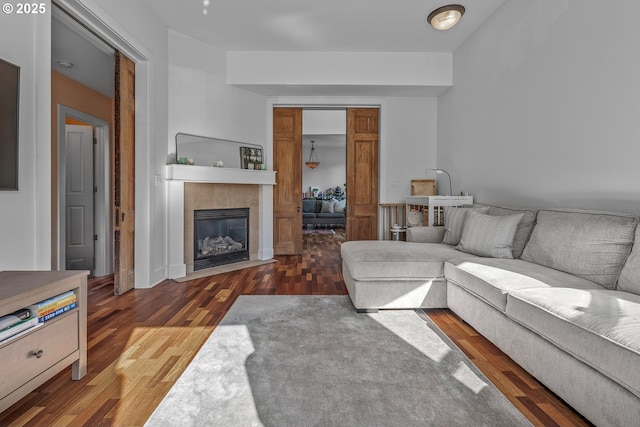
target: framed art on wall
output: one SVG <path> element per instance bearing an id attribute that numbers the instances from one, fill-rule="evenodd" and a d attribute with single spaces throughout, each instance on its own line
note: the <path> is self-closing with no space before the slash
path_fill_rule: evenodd
<path id="1" fill-rule="evenodd" d="M 249 147 L 240 147 L 241 168 L 246 169 L 250 169 L 261 170 L 263 167 L 263 156 L 261 148 Z"/>

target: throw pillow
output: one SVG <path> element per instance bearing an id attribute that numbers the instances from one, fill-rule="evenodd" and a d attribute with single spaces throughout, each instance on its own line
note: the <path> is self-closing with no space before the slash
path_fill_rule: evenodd
<path id="1" fill-rule="evenodd" d="M 468 215 L 464 224 L 459 243 L 456 248 L 458 250 L 480 256 L 498 258 L 513 258 L 513 245 L 515 233 L 524 213 L 497 216 L 493 216 L 471 211 Z"/>
<path id="2" fill-rule="evenodd" d="M 334 205 L 333 201 L 322 201 L 321 211 L 319 212 L 324 213 L 334 213 L 334 208 L 333 210 Z"/>
<path id="3" fill-rule="evenodd" d="M 344 200 L 336 200 L 333 208 L 335 213 L 344 213 L 346 208 L 346 199 L 342 199 Z"/>
<path id="4" fill-rule="evenodd" d="M 447 206 L 444 210 L 444 221 L 445 231 L 442 242 L 443 243 L 451 245 L 457 245 L 459 242 L 463 227 L 465 221 L 468 213 L 472 210 L 482 213 L 486 213 L 490 207 L 473 208 L 451 207 Z"/>
<path id="5" fill-rule="evenodd" d="M 515 233 L 513 245 L 513 258 L 519 258 L 521 256 L 525 245 L 529 238 L 535 224 L 537 211 L 523 208 L 516 208 L 504 206 L 488 205 L 474 205 L 474 207 L 483 206 L 489 206 L 487 214 L 495 216 L 521 213 L 525 213 Z"/>

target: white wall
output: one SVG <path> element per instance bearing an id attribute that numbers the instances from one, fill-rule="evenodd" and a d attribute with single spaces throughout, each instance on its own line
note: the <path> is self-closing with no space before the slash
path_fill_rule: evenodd
<path id="1" fill-rule="evenodd" d="M 381 161 L 386 172 L 386 191 L 381 196 L 381 203 L 403 203 L 406 197 L 411 194 L 411 179 L 435 179 L 434 174 L 425 174 L 425 168 L 436 168 L 437 126 L 437 98 L 387 98 L 387 106 L 383 112 L 387 119 L 387 141 L 381 154 Z"/>
<path id="2" fill-rule="evenodd" d="M 310 169 L 303 165 L 302 168 L 302 192 L 309 192 L 309 186 L 317 187 L 323 192 L 330 188 L 334 188 L 337 186 L 343 187 L 346 182 L 346 146 L 336 147 L 318 147 L 316 144 L 316 152 L 320 161 L 320 166 L 315 169 Z M 309 159 L 310 151 L 310 144 L 303 144 L 303 150 L 302 154 L 303 162 Z"/>
<path id="3" fill-rule="evenodd" d="M 266 97 L 226 84 L 226 53 L 209 45 L 175 31 L 169 31 L 169 59 L 168 63 L 169 77 L 168 85 L 169 94 L 168 137 L 165 141 L 165 152 L 175 152 L 175 135 L 180 132 L 203 136 L 263 145 L 263 159 L 267 164 L 267 169 L 272 169 L 273 161 L 269 148 L 270 144 L 266 139 Z M 260 201 L 260 210 L 267 213 L 260 216 L 260 226 L 259 259 L 270 259 L 273 255 L 272 217 L 273 205 L 273 191 L 271 186 L 261 186 Z M 168 248 L 183 244 L 181 234 L 169 231 Z M 172 206 L 166 205 L 167 211 L 172 211 Z"/>
<path id="4" fill-rule="evenodd" d="M 167 29 L 143 3 L 124 0 L 82 0 L 81 5 L 86 8 L 101 22 L 126 41 L 126 45 L 119 49 L 136 61 L 136 169 L 135 174 L 136 183 L 135 284 L 137 288 L 149 287 L 167 278 L 166 211 L 166 189 L 164 183 L 166 156 L 166 145 L 168 106 L 168 75 L 167 71 L 168 55 L 168 38 Z M 63 3 L 78 3 L 78 0 L 59 0 Z"/>
<path id="5" fill-rule="evenodd" d="M 50 86 L 50 2 L 45 2 L 47 14 L 35 15 L 0 14 L 0 41 L 0 58 L 20 67 L 20 82 L 18 191 L 0 191 L 0 270 L 20 270 L 49 269 L 51 262 L 51 233 L 50 180 L 51 168 L 50 145 Z"/>
<path id="6" fill-rule="evenodd" d="M 438 126 L 438 167 L 447 169 L 453 176 L 454 193 L 467 190 L 481 202 L 538 207 L 560 206 L 640 212 L 640 169 L 637 162 L 640 157 L 640 86 L 637 81 L 640 70 L 640 56 L 638 52 L 640 3 L 635 0 L 617 0 L 613 9 L 611 3 L 598 0 L 512 0 L 507 2 L 464 44 L 454 54 L 454 87 L 439 97 Z"/>
<path id="7" fill-rule="evenodd" d="M 266 97 L 226 84 L 226 52 L 175 31 L 169 31 L 169 133 L 168 148 L 169 152 L 175 152 L 175 135 L 179 132 L 243 142 L 265 145 L 265 135 L 266 119 L 265 115 Z"/>
<path id="8" fill-rule="evenodd" d="M 346 135 L 346 110 L 342 109 L 305 109 L 302 113 L 302 127 L 303 135 Z"/>
<path id="9" fill-rule="evenodd" d="M 228 61 L 228 83 L 233 84 L 268 84 L 357 85 L 392 86 L 396 85 L 413 86 L 451 86 L 451 54 L 442 52 L 423 53 L 417 52 L 259 52 L 231 51 L 227 53 Z"/>

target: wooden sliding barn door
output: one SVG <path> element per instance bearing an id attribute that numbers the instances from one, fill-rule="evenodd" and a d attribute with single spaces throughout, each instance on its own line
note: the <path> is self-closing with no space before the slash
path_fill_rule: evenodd
<path id="1" fill-rule="evenodd" d="M 135 208 L 135 65 L 133 61 L 116 51 L 115 106 L 115 137 L 113 154 L 114 198 L 114 292 L 116 296 L 134 288 L 134 264 Z"/>
<path id="2" fill-rule="evenodd" d="M 347 112 L 347 199 L 346 222 L 347 240 L 376 240 L 378 225 L 378 176 L 379 120 L 379 110 L 371 108 L 349 108 Z"/>
<path id="3" fill-rule="evenodd" d="M 274 206 L 273 210 L 274 220 L 273 236 L 274 240 L 274 254 L 281 255 L 302 253 L 302 215 L 301 211 L 302 195 L 302 108 L 274 108 L 273 117 L 274 170 L 277 171 L 274 192 Z"/>

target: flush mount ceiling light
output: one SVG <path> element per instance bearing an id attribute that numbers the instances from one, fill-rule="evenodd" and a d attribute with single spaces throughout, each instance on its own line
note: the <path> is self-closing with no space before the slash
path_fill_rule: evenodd
<path id="1" fill-rule="evenodd" d="M 72 62 L 64 60 L 58 60 L 57 62 L 58 66 L 62 68 L 69 69 L 74 67 L 74 65 Z"/>
<path id="2" fill-rule="evenodd" d="M 456 25 L 465 12 L 465 8 L 461 5 L 455 4 L 451 4 L 436 9 L 428 15 L 427 20 L 432 27 L 438 30 L 446 30 L 451 28 Z"/>

